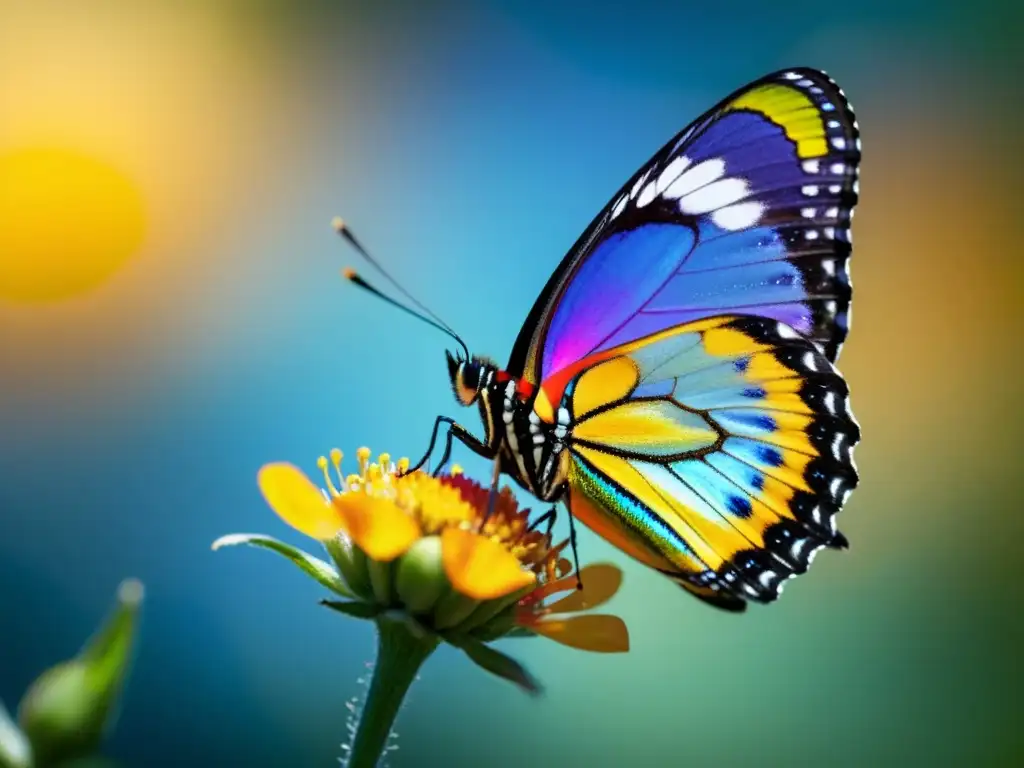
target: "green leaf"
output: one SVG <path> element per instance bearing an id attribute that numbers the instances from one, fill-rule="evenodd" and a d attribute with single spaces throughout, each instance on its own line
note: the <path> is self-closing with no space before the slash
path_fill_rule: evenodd
<path id="1" fill-rule="evenodd" d="M 8 712 L 0 701 L 0 768 L 29 768 L 32 764 L 32 752 L 28 739 L 11 719 Z"/>
<path id="2" fill-rule="evenodd" d="M 113 614 L 74 659 L 59 664 L 43 673 L 29 688 L 19 706 L 19 721 L 31 744 L 35 760 L 41 765 L 89 755 L 95 751 L 116 718 L 118 702 L 131 660 L 139 610 L 143 597 L 143 587 L 137 580 L 125 580 L 118 590 L 118 604 Z"/>
<path id="3" fill-rule="evenodd" d="M 460 637 L 445 637 L 449 642 L 461 648 L 471 660 L 484 670 L 512 682 L 531 695 L 538 695 L 542 693 L 543 689 L 539 681 L 530 674 L 520 663 L 503 653 L 473 638 L 464 636 Z"/>
<path id="4" fill-rule="evenodd" d="M 267 549 L 282 555 L 323 586 L 345 598 L 356 598 L 336 570 L 326 562 L 297 548 L 269 536 L 258 534 L 232 534 L 221 537 L 213 543 L 212 548 L 215 551 L 228 546 L 247 545 Z"/>
<path id="5" fill-rule="evenodd" d="M 384 609 L 379 606 L 358 601 L 343 601 L 321 600 L 320 604 L 352 617 L 362 619 L 375 619 Z"/>

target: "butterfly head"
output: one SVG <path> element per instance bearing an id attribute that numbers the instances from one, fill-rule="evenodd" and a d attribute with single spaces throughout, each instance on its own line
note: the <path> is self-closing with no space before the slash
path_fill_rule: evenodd
<path id="1" fill-rule="evenodd" d="M 494 362 L 486 358 L 474 356 L 467 359 L 458 354 L 446 353 L 447 364 L 453 391 L 457 400 L 463 405 L 468 406 L 473 404 L 487 385 L 494 377 L 497 367 Z"/>

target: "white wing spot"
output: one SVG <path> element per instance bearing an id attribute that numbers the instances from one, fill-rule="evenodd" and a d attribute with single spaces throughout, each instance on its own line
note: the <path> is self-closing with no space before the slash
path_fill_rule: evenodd
<path id="1" fill-rule="evenodd" d="M 813 81 L 809 79 L 802 79 L 796 84 L 801 87 L 807 88 L 813 85 Z"/>
<path id="2" fill-rule="evenodd" d="M 828 120 L 827 123 L 827 127 L 831 129 L 835 129 L 840 127 L 840 122 L 836 120 Z"/>
<path id="3" fill-rule="evenodd" d="M 691 159 L 684 155 L 676 158 L 667 165 L 658 177 L 656 187 L 656 194 L 661 195 L 692 163 Z"/>
<path id="4" fill-rule="evenodd" d="M 743 200 L 749 193 L 749 188 L 745 180 L 740 178 L 729 178 L 719 180 L 706 184 L 682 197 L 680 201 L 680 208 L 684 213 L 699 214 L 710 212 Z M 681 181 L 685 180 L 687 173 Z"/>
<path id="5" fill-rule="evenodd" d="M 835 263 L 832 259 L 827 259 L 822 261 L 822 266 L 823 270 L 827 275 L 831 277 L 835 276 Z M 827 230 L 833 228 L 826 228 L 826 232 Z M 834 236 L 834 230 L 833 233 Z"/>
<path id="6" fill-rule="evenodd" d="M 631 199 L 636 197 L 640 189 L 646 181 L 651 171 L 649 170 L 639 178 L 634 184 L 630 192 L 629 196 Z"/>
<path id="7" fill-rule="evenodd" d="M 799 80 L 801 77 L 801 75 L 795 72 L 787 72 L 782 76 L 788 80 Z"/>
<path id="8" fill-rule="evenodd" d="M 845 173 L 846 168 L 844 164 L 840 163 L 833 163 L 830 170 L 834 174 L 841 174 Z"/>
<path id="9" fill-rule="evenodd" d="M 803 357 L 802 361 L 806 369 L 812 372 L 817 372 L 817 365 L 815 357 L 812 352 L 806 352 Z"/>
<path id="10" fill-rule="evenodd" d="M 835 401 L 835 393 L 829 390 L 825 395 L 823 404 L 825 408 L 830 414 L 834 415 L 836 414 Z"/>
<path id="11" fill-rule="evenodd" d="M 842 189 L 842 185 L 830 185 L 828 189 L 830 194 L 839 194 Z"/>
<path id="12" fill-rule="evenodd" d="M 840 137 L 832 138 L 831 142 L 834 148 L 841 150 L 844 150 L 846 147 L 846 142 L 844 138 Z"/>
<path id="13" fill-rule="evenodd" d="M 826 217 L 831 218 L 838 218 L 838 207 L 832 207 L 827 209 L 826 213 Z"/>
<path id="14" fill-rule="evenodd" d="M 806 185 L 801 188 L 802 193 L 806 196 L 816 196 L 819 192 L 819 187 L 816 185 Z"/>
<path id="15" fill-rule="evenodd" d="M 835 239 L 835 227 L 824 227 L 823 232 L 826 238 L 831 239 Z"/>
<path id="16" fill-rule="evenodd" d="M 628 199 L 625 195 L 617 201 L 611 212 L 611 218 L 615 218 L 619 216 L 623 211 L 626 206 Z"/>
<path id="17" fill-rule="evenodd" d="M 719 227 L 726 230 L 735 231 L 751 227 L 759 221 L 764 209 L 763 203 L 753 201 L 749 201 L 727 206 L 712 213 L 712 221 Z"/>
<path id="18" fill-rule="evenodd" d="M 842 484 L 842 477 L 835 477 L 830 484 L 830 492 L 833 497 L 836 497 Z M 833 451 L 836 455 L 836 458 L 839 458 L 835 446 L 842 442 L 842 433 L 837 433 L 833 446 Z"/>
<path id="19" fill-rule="evenodd" d="M 656 195 L 656 183 L 653 179 L 645 185 L 639 195 L 636 202 L 637 207 L 640 208 L 644 207 L 653 201 Z"/>
<path id="20" fill-rule="evenodd" d="M 801 214 L 804 218 L 811 219 L 815 218 L 816 212 L 816 208 L 811 207 L 801 208 Z"/>
<path id="21" fill-rule="evenodd" d="M 805 172 L 811 174 L 818 174 L 820 167 L 820 161 L 815 159 L 803 161 L 802 166 Z"/>
<path id="22" fill-rule="evenodd" d="M 791 339 L 798 338 L 799 334 L 787 324 L 779 322 L 776 329 L 778 336 L 784 339 Z"/>
<path id="23" fill-rule="evenodd" d="M 692 192 L 721 178 L 725 172 L 725 162 L 720 158 L 713 158 L 701 162 L 687 169 L 671 184 L 666 188 L 664 195 L 669 198 L 678 199 Z"/>
<path id="24" fill-rule="evenodd" d="M 819 238 L 819 233 L 815 230 L 807 230 L 805 233 L 805 239 L 810 240 L 815 240 Z"/>

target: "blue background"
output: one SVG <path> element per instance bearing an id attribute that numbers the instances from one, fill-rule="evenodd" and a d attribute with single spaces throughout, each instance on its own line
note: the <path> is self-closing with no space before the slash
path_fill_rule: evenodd
<path id="1" fill-rule="evenodd" d="M 863 480 L 839 523 L 853 544 L 846 554 L 828 553 L 773 606 L 738 617 L 714 612 L 583 532 L 581 556 L 623 564 L 627 581 L 610 607 L 630 624 L 632 652 L 614 657 L 582 654 L 543 640 L 503 641 L 549 688 L 540 702 L 482 674 L 458 653 L 444 648 L 427 665 L 400 718 L 395 766 L 1008 764 L 1022 758 L 1019 457 L 1022 429 L 1016 354 L 1021 344 L 1018 152 L 1020 6 L 949 2 L 786 3 L 455 3 L 213 2 L 198 6 L 98 2 L 85 13 L 69 3 L 40 3 L 30 9 L 2 0 L 0 22 L 23 60 L 0 60 L 0 95 L 39 75 L 90 97 L 53 124 L 94 126 L 64 138 L 119 163 L 148 192 L 150 223 L 146 244 L 128 267 L 96 292 L 58 305 L 0 305 L 0 698 L 12 707 L 36 673 L 74 652 L 108 608 L 119 580 L 136 575 L 148 586 L 141 646 L 111 754 L 136 767 L 332 765 L 344 736 L 345 704 L 373 655 L 372 628 L 317 608 L 317 586 L 265 552 L 208 549 L 224 532 L 261 531 L 307 546 L 268 511 L 253 482 L 261 463 L 288 459 L 313 472 L 315 457 L 335 445 L 417 455 L 438 412 L 476 421 L 452 402 L 443 361 L 444 337 L 342 283 L 338 269 L 359 259 L 334 237 L 328 222 L 340 213 L 386 265 L 464 335 L 474 351 L 504 360 L 533 299 L 562 255 L 618 186 L 672 134 L 736 86 L 793 64 L 824 68 L 841 83 L 859 114 L 865 154 L 854 236 L 855 319 L 841 363 L 865 437 L 856 455 Z M 16 147 L 25 136 L 0 128 L 0 147 Z M 16 125 L 14 106 L 0 102 L 0 124 Z M 456 457 L 480 478 L 487 468 L 463 453 Z"/>

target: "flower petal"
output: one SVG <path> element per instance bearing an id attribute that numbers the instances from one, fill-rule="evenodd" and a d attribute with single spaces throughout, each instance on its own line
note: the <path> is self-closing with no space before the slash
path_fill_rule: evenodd
<path id="1" fill-rule="evenodd" d="M 448 528 L 442 532 L 442 554 L 446 575 L 455 589 L 464 595 L 480 600 L 488 600 L 502 597 L 536 582 L 534 574 L 523 569 L 518 559 L 499 543 L 471 531 L 455 528 Z"/>
<path id="2" fill-rule="evenodd" d="M 566 619 L 531 622 L 527 624 L 530 629 L 559 643 L 578 649 L 597 652 L 625 652 L 629 650 L 629 642 L 628 631 L 624 622 L 618 617 L 609 615 L 599 614 L 571 617 Z"/>
<path id="3" fill-rule="evenodd" d="M 584 588 L 576 589 L 576 576 L 566 577 L 572 582 L 573 592 L 547 607 L 550 613 L 567 613 L 588 610 L 606 602 L 615 595 L 622 583 L 622 571 L 617 566 L 605 563 L 588 565 L 578 573 Z"/>
<path id="4" fill-rule="evenodd" d="M 287 463 L 276 463 L 263 466 L 258 473 L 258 484 L 265 499 L 277 515 L 286 523 L 303 534 L 322 541 L 333 537 L 343 529 L 344 523 L 338 512 L 324 497 L 320 490 L 295 466 Z"/>
<path id="5" fill-rule="evenodd" d="M 420 526 L 413 518 L 390 501 L 354 490 L 334 498 L 333 505 L 344 521 L 347 532 L 352 541 L 365 552 L 369 558 L 383 562 L 388 562 L 405 553 L 414 542 L 422 536 Z"/>

